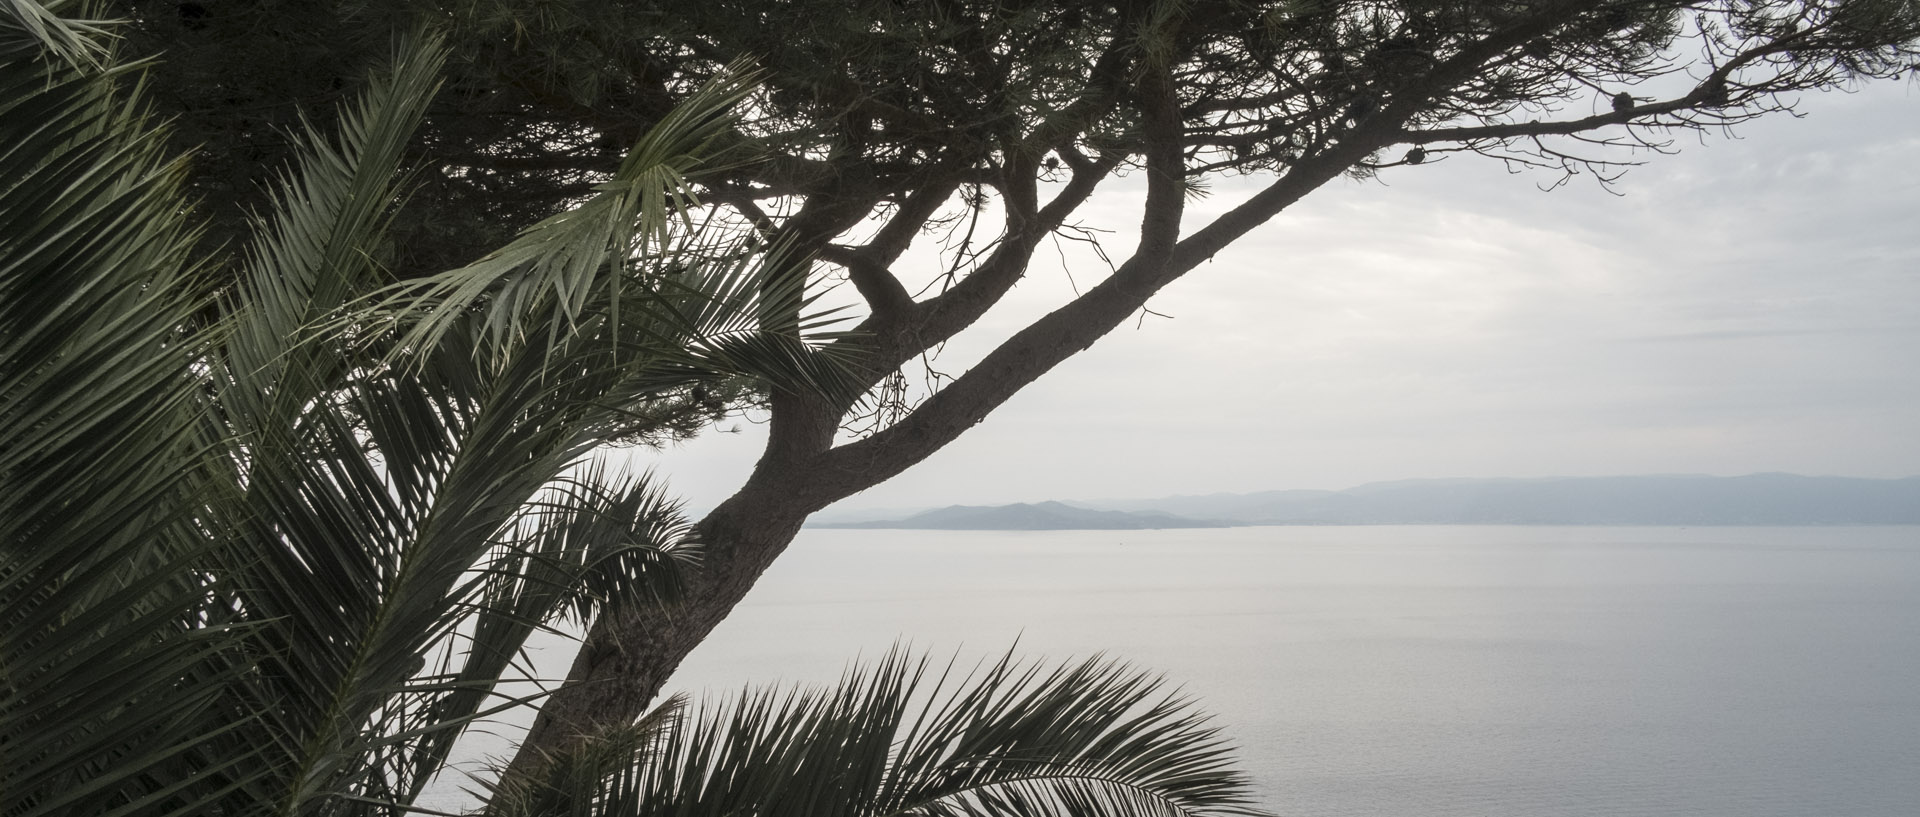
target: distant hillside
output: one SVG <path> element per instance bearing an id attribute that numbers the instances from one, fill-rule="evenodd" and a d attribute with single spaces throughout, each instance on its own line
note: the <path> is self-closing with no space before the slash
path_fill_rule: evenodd
<path id="1" fill-rule="evenodd" d="M 1223 523 L 1189 519 L 1158 511 L 1093 510 L 1050 501 L 1036 504 L 1019 504 L 1000 506 L 952 506 L 921 512 L 903 519 L 856 522 L 814 522 L 813 527 L 867 529 L 1009 530 L 1126 530 L 1182 528 L 1225 527 Z"/>
<path id="2" fill-rule="evenodd" d="M 1080 504 L 1089 508 L 1138 511 L 1150 509 L 1250 525 L 1297 524 L 1514 524 L 1745 525 L 1920 524 L 1920 478 L 1870 479 L 1762 474 L 1741 477 L 1655 476 L 1577 478 L 1414 480 L 1368 484 L 1342 491 L 1279 491 L 1248 494 L 1223 494 Z"/>

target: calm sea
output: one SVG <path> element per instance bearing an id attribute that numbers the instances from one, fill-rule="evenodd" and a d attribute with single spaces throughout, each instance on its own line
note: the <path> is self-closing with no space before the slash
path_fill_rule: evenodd
<path id="1" fill-rule="evenodd" d="M 831 681 L 857 656 L 874 657 L 901 640 L 943 656 L 996 656 L 1018 641 L 1020 653 L 1062 659 L 1101 651 L 1167 674 L 1224 722 L 1268 806 L 1281 814 L 1390 816 L 1712 815 L 1716 817 L 1920 815 L 1920 527 L 1756 528 L 1550 527 L 1270 527 L 1177 531 L 1071 532 L 805 531 L 744 604 L 687 662 L 675 687 L 727 693 L 750 681 Z"/>

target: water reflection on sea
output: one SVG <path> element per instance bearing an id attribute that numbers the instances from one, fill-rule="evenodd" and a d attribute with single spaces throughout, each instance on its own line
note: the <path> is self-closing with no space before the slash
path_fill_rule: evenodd
<path id="1" fill-rule="evenodd" d="M 1284 815 L 1721 815 L 1725 817 L 1920 814 L 1920 528 L 1387 527 L 1383 526 L 1072 532 L 805 531 L 744 604 L 684 665 L 673 687 L 722 694 L 751 681 L 832 681 L 856 655 L 877 656 L 898 640 L 970 660 L 1020 644 L 1021 653 L 1061 658 L 1102 651 L 1166 673 L 1217 713 L 1237 742 L 1268 806 Z"/>

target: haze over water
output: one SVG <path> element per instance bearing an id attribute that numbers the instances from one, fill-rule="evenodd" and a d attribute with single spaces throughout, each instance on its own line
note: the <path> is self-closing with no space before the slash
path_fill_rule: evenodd
<path id="1" fill-rule="evenodd" d="M 687 662 L 672 687 L 720 694 L 752 681 L 832 681 L 857 654 L 875 658 L 898 639 L 970 662 L 1020 643 L 1020 654 L 1060 660 L 1100 650 L 1165 673 L 1215 712 L 1234 738 L 1267 806 L 1283 815 L 1891 815 L 1920 813 L 1920 528 L 1380 527 L 1247 528 L 1158 531 L 986 532 L 808 530 L 774 566 L 740 609 Z"/>

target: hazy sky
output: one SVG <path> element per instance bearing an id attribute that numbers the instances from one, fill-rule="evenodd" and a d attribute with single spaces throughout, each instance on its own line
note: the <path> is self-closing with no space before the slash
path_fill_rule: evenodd
<path id="1" fill-rule="evenodd" d="M 903 507 L 1351 486 L 1366 481 L 1434 477 L 1786 472 L 1888 477 L 1920 474 L 1920 87 L 1893 81 L 1853 94 L 1807 95 L 1801 119 L 1779 116 L 1743 127 L 1736 139 L 1678 134 L 1679 156 L 1650 155 L 1608 193 L 1585 178 L 1546 193 L 1547 174 L 1509 175 L 1498 162 L 1469 156 L 1389 172 L 1373 182 L 1333 182 L 1159 295 L 1143 325 L 1122 328 L 1027 389 L 971 432 L 907 474 L 845 502 L 842 507 Z M 936 366 L 956 375 L 1000 338 L 1072 295 L 1067 272 L 1083 287 L 1105 271 L 1096 260 L 1069 247 L 1063 263 L 1047 248 L 1008 303 L 948 349 Z M 713 434 L 660 455 L 635 451 L 698 510 L 719 501 L 743 480 L 763 441 L 762 426 L 733 421 L 740 434 Z M 1107 189 L 1081 213 L 1086 225 L 1112 230 L 1109 248 L 1129 248 L 1140 213 L 1136 179 Z M 1189 225 L 1238 201 L 1253 183 L 1217 182 L 1210 197 L 1190 205 Z"/>

